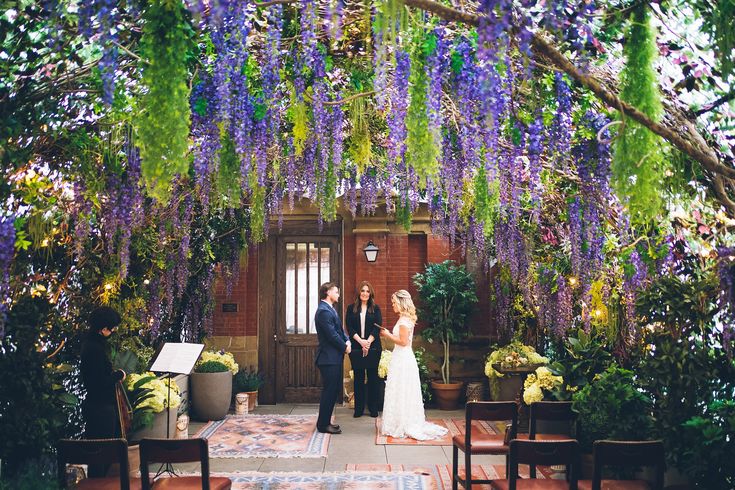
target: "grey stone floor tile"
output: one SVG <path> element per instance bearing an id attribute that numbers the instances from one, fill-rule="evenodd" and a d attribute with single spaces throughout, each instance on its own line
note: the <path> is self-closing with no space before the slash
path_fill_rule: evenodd
<path id="1" fill-rule="evenodd" d="M 326 458 L 266 458 L 263 462 L 259 470 L 265 472 L 323 472 L 326 460 Z"/>

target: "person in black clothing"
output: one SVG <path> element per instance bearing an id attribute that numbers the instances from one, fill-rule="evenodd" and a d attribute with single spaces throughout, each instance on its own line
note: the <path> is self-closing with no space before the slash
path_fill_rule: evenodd
<path id="1" fill-rule="evenodd" d="M 366 400 L 371 417 L 377 417 L 379 408 L 378 393 L 378 366 L 382 351 L 378 325 L 382 325 L 382 316 L 381 311 L 374 299 L 375 295 L 374 290 L 369 282 L 363 280 L 358 287 L 355 302 L 347 307 L 346 314 L 346 322 L 350 339 L 356 341 L 362 349 L 355 348 L 350 355 L 350 359 L 354 375 L 354 417 L 359 417 L 363 415 Z M 367 374 L 367 387 L 364 383 Z"/>
<path id="2" fill-rule="evenodd" d="M 82 344 L 81 357 L 81 369 L 82 381 L 86 391 L 86 397 L 82 404 L 82 414 L 86 424 L 85 438 L 90 439 L 113 438 L 121 436 L 121 430 L 118 414 L 115 390 L 115 384 L 125 378 L 126 374 L 123 370 L 113 370 L 108 354 L 107 339 L 114 332 L 121 321 L 120 315 L 113 309 L 108 307 L 98 307 L 90 313 L 89 321 L 90 327 Z M 106 467 L 89 466 L 89 477 L 105 476 Z"/>

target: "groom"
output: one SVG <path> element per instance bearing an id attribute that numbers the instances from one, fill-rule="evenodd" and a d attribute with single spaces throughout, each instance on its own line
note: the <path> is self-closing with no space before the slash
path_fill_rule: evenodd
<path id="1" fill-rule="evenodd" d="M 333 305 L 339 300 L 339 288 L 332 282 L 321 284 L 319 292 L 320 301 L 315 316 L 315 322 L 318 340 L 315 362 L 321 373 L 323 384 L 320 402 L 319 413 L 316 426 L 318 431 L 322 433 L 338 434 L 342 431 L 339 426 L 331 424 L 332 413 L 336 402 L 342 391 L 342 370 L 345 354 L 351 353 L 351 344 L 343 330 L 341 320 Z"/>

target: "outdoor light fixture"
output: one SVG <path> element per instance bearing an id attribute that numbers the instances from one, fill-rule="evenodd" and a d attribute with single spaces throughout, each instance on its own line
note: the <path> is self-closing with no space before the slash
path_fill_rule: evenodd
<path id="1" fill-rule="evenodd" d="M 376 261 L 379 250 L 379 248 L 370 240 L 367 244 L 363 249 L 367 262 L 371 263 Z"/>

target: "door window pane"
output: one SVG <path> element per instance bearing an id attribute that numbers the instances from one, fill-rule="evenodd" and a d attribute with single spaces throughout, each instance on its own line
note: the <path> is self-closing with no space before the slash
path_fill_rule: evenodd
<path id="1" fill-rule="evenodd" d="M 321 284 L 331 280 L 330 258 L 331 244 L 315 242 L 290 242 L 285 244 L 285 269 L 286 273 L 285 310 L 286 334 L 316 334 L 314 318 L 319 302 L 319 288 Z"/>
<path id="2" fill-rule="evenodd" d="M 287 243 L 285 253 L 285 269 L 286 273 L 285 284 L 285 311 L 286 333 L 291 334 L 296 333 L 296 303 L 295 299 L 296 277 L 295 254 L 296 247 L 294 243 Z"/>

